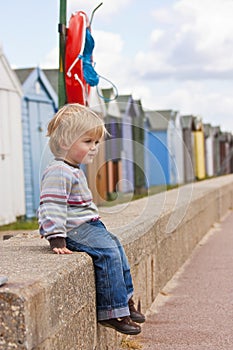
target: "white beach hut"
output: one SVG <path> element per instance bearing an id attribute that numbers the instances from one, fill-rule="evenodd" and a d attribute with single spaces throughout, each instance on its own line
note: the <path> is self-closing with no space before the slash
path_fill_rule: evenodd
<path id="1" fill-rule="evenodd" d="M 24 185 L 23 158 L 22 134 L 21 117 L 21 99 L 22 95 L 21 86 L 15 73 L 11 68 L 0 46 L 0 225 L 6 224 L 16 221 L 16 218 L 25 214 Z"/>
<path id="2" fill-rule="evenodd" d="M 210 177 L 214 176 L 214 134 L 213 127 L 209 124 L 204 124 L 204 128 L 205 144 L 205 156 L 206 168 L 206 174 L 209 178 Z"/>

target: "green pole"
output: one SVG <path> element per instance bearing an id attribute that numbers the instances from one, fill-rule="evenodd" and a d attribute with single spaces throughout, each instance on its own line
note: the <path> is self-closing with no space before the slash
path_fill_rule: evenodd
<path id="1" fill-rule="evenodd" d="M 64 66 L 65 52 L 66 32 L 66 0 L 60 0 L 60 21 L 58 30 L 60 34 L 59 37 L 59 66 L 58 87 L 58 96 L 59 108 L 65 104 L 66 102 L 66 91 L 65 87 Z"/>

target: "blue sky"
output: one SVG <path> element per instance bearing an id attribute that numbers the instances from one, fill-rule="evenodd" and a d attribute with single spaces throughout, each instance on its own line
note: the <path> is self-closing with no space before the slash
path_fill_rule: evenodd
<path id="1" fill-rule="evenodd" d="M 233 0 L 145 0 L 103 0 L 103 4 L 96 13 L 93 22 L 92 31 L 96 44 L 94 52 L 94 57 L 97 72 L 114 82 L 117 86 L 120 94 L 127 93 L 132 93 L 135 98 L 141 98 L 144 108 L 155 109 L 171 109 L 178 110 L 182 115 L 193 114 L 202 117 L 203 121 L 215 125 L 220 125 L 223 131 L 233 131 L 233 9 Z M 59 1 L 42 0 L 38 1 L 24 0 L 11 0 L 0 3 L 0 43 L 7 58 L 13 68 L 30 67 L 37 66 L 50 68 L 58 67 L 58 35 L 57 28 L 59 20 Z M 83 10 L 89 15 L 100 2 L 92 0 L 67 0 L 67 23 L 72 11 Z"/>

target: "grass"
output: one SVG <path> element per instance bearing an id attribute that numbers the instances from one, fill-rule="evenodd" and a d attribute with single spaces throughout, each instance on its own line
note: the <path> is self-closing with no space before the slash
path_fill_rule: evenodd
<path id="1" fill-rule="evenodd" d="M 25 217 L 21 217 L 17 219 L 17 221 L 6 225 L 0 226 L 0 231 L 4 231 L 19 230 L 37 230 L 38 228 L 38 222 L 36 218 L 30 219 L 25 219 Z"/>

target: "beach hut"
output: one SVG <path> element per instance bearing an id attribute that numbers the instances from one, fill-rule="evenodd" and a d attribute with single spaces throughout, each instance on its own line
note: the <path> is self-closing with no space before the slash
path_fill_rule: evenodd
<path id="1" fill-rule="evenodd" d="M 206 174 L 209 178 L 210 177 L 214 176 L 214 134 L 212 126 L 209 124 L 204 124 L 204 128 L 205 144 L 205 160 Z"/>
<path id="2" fill-rule="evenodd" d="M 134 98 L 133 102 L 136 110 L 136 114 L 134 117 L 132 127 L 132 133 L 134 142 L 133 145 L 134 172 L 134 191 L 136 194 L 140 194 L 145 191 L 146 186 L 145 165 L 145 149 L 144 151 L 145 133 L 144 127 L 145 121 L 145 114 L 144 110 L 142 106 L 141 100 L 135 100 Z"/>
<path id="3" fill-rule="evenodd" d="M 221 130 L 220 126 L 215 126 L 213 127 L 214 145 L 214 175 L 219 175 L 221 170 L 220 155 L 220 140 Z"/>
<path id="4" fill-rule="evenodd" d="M 23 92 L 22 107 L 23 141 L 24 163 L 25 185 L 26 211 L 26 215 L 29 219 L 35 216 L 39 204 L 40 184 L 40 177 L 45 167 L 52 157 L 47 142 L 46 134 L 47 130 L 47 124 L 57 110 L 58 106 L 57 95 L 43 71 L 38 66 L 37 68 L 23 69 L 16 69 L 15 71 L 22 85 Z"/>
<path id="5" fill-rule="evenodd" d="M 22 133 L 21 114 L 21 105 L 22 91 L 20 83 L 14 71 L 12 69 L 0 46 L 0 199 L 0 225 L 7 224 L 16 221 L 16 218 L 25 215 L 24 183 L 23 160 Z"/>
<path id="6" fill-rule="evenodd" d="M 231 133 L 230 148 L 230 165 L 231 163 L 230 168 L 232 174 L 233 172 L 233 136 Z"/>
<path id="7" fill-rule="evenodd" d="M 145 111 L 146 122 L 145 129 L 146 130 L 145 137 L 145 171 L 147 182 L 148 187 L 162 185 L 170 185 L 175 183 L 177 178 L 176 174 L 175 159 L 174 148 L 172 134 L 171 130 L 175 129 L 174 121 L 171 117 L 171 113 L 163 113 L 156 111 Z"/>
<path id="8" fill-rule="evenodd" d="M 205 164 L 205 150 L 204 131 L 203 124 L 201 118 L 197 117 L 194 117 L 194 121 L 193 140 L 194 157 L 195 161 L 195 175 L 196 179 L 200 180 L 204 179 L 206 175 Z"/>
<path id="9" fill-rule="evenodd" d="M 179 112 L 171 110 L 161 110 L 159 111 L 150 111 L 146 112 L 147 119 L 148 121 L 147 125 L 150 131 L 148 135 L 152 142 L 149 148 L 156 157 L 163 170 L 164 174 L 163 176 L 164 180 L 159 176 L 159 184 L 175 185 L 184 182 L 183 148 L 182 128 L 181 123 L 180 116 Z M 153 136 L 151 138 L 151 132 Z"/>
<path id="10" fill-rule="evenodd" d="M 224 132 L 219 135 L 219 139 L 220 157 L 220 169 L 219 174 L 221 175 L 226 174 L 230 174 L 231 172 L 231 137 L 232 135 L 228 132 Z"/>
<path id="11" fill-rule="evenodd" d="M 144 191 L 145 185 L 144 162 L 144 112 L 140 100 L 134 100 L 131 94 L 127 95 L 118 95 L 117 101 L 121 115 L 121 120 L 118 121 L 121 123 L 121 145 L 122 179 L 120 188 L 121 192 L 125 193 L 129 192 L 140 193 Z"/>
<path id="12" fill-rule="evenodd" d="M 121 139 L 121 146 L 122 148 L 120 157 L 122 166 L 122 178 L 121 182 L 120 191 L 124 193 L 130 192 L 134 192 L 134 155 L 133 148 L 134 150 L 133 129 L 133 125 L 136 114 L 135 104 L 133 103 L 133 99 L 131 95 L 118 95 L 117 101 L 121 115 L 121 119 L 119 121 L 121 124 L 121 130 L 122 134 L 120 135 Z"/>
<path id="13" fill-rule="evenodd" d="M 180 120 L 180 116 L 179 112 L 171 110 L 159 110 L 158 113 L 164 118 L 168 120 L 167 139 L 167 145 L 169 153 L 169 165 L 170 185 L 174 185 L 179 184 L 184 182 L 184 175 L 183 152 L 183 147 L 182 128 Z"/>
<path id="14" fill-rule="evenodd" d="M 106 112 L 105 121 L 106 127 L 110 135 L 106 140 L 105 144 L 106 154 L 107 178 L 107 188 L 108 196 L 111 200 L 113 194 L 113 199 L 116 192 L 121 192 L 122 190 L 121 186 L 122 182 L 122 148 L 123 150 L 122 141 L 122 115 L 119 106 L 118 102 L 114 98 L 114 92 L 112 88 L 108 89 L 102 89 L 102 95 L 104 96 L 106 103 Z"/>
<path id="15" fill-rule="evenodd" d="M 175 162 L 176 172 L 175 170 L 176 176 L 175 183 L 178 184 L 183 184 L 185 181 L 184 159 L 184 149 L 183 132 L 181 118 L 179 111 L 173 111 L 171 115 L 171 117 L 174 121 L 174 126 L 172 130 L 171 131 L 172 143 L 174 146 L 174 152 Z"/>
<path id="16" fill-rule="evenodd" d="M 94 160 L 92 164 L 86 166 L 84 169 L 86 173 L 88 184 L 92 192 L 93 198 L 96 204 L 99 205 L 103 204 L 107 199 L 108 190 L 107 187 L 107 168 L 106 155 L 105 151 L 106 147 L 105 142 L 101 142 L 98 153 Z M 106 105 L 104 101 L 98 94 L 96 89 L 91 89 L 89 100 L 89 106 L 101 119 L 105 120 L 106 114 L 107 114 Z"/>
<path id="17" fill-rule="evenodd" d="M 183 140 L 183 151 L 184 159 L 183 157 L 184 163 L 184 181 L 185 183 L 189 183 L 195 180 L 194 165 L 193 145 L 192 140 L 193 120 L 193 116 L 191 115 L 186 115 L 181 117 L 182 134 Z"/>

